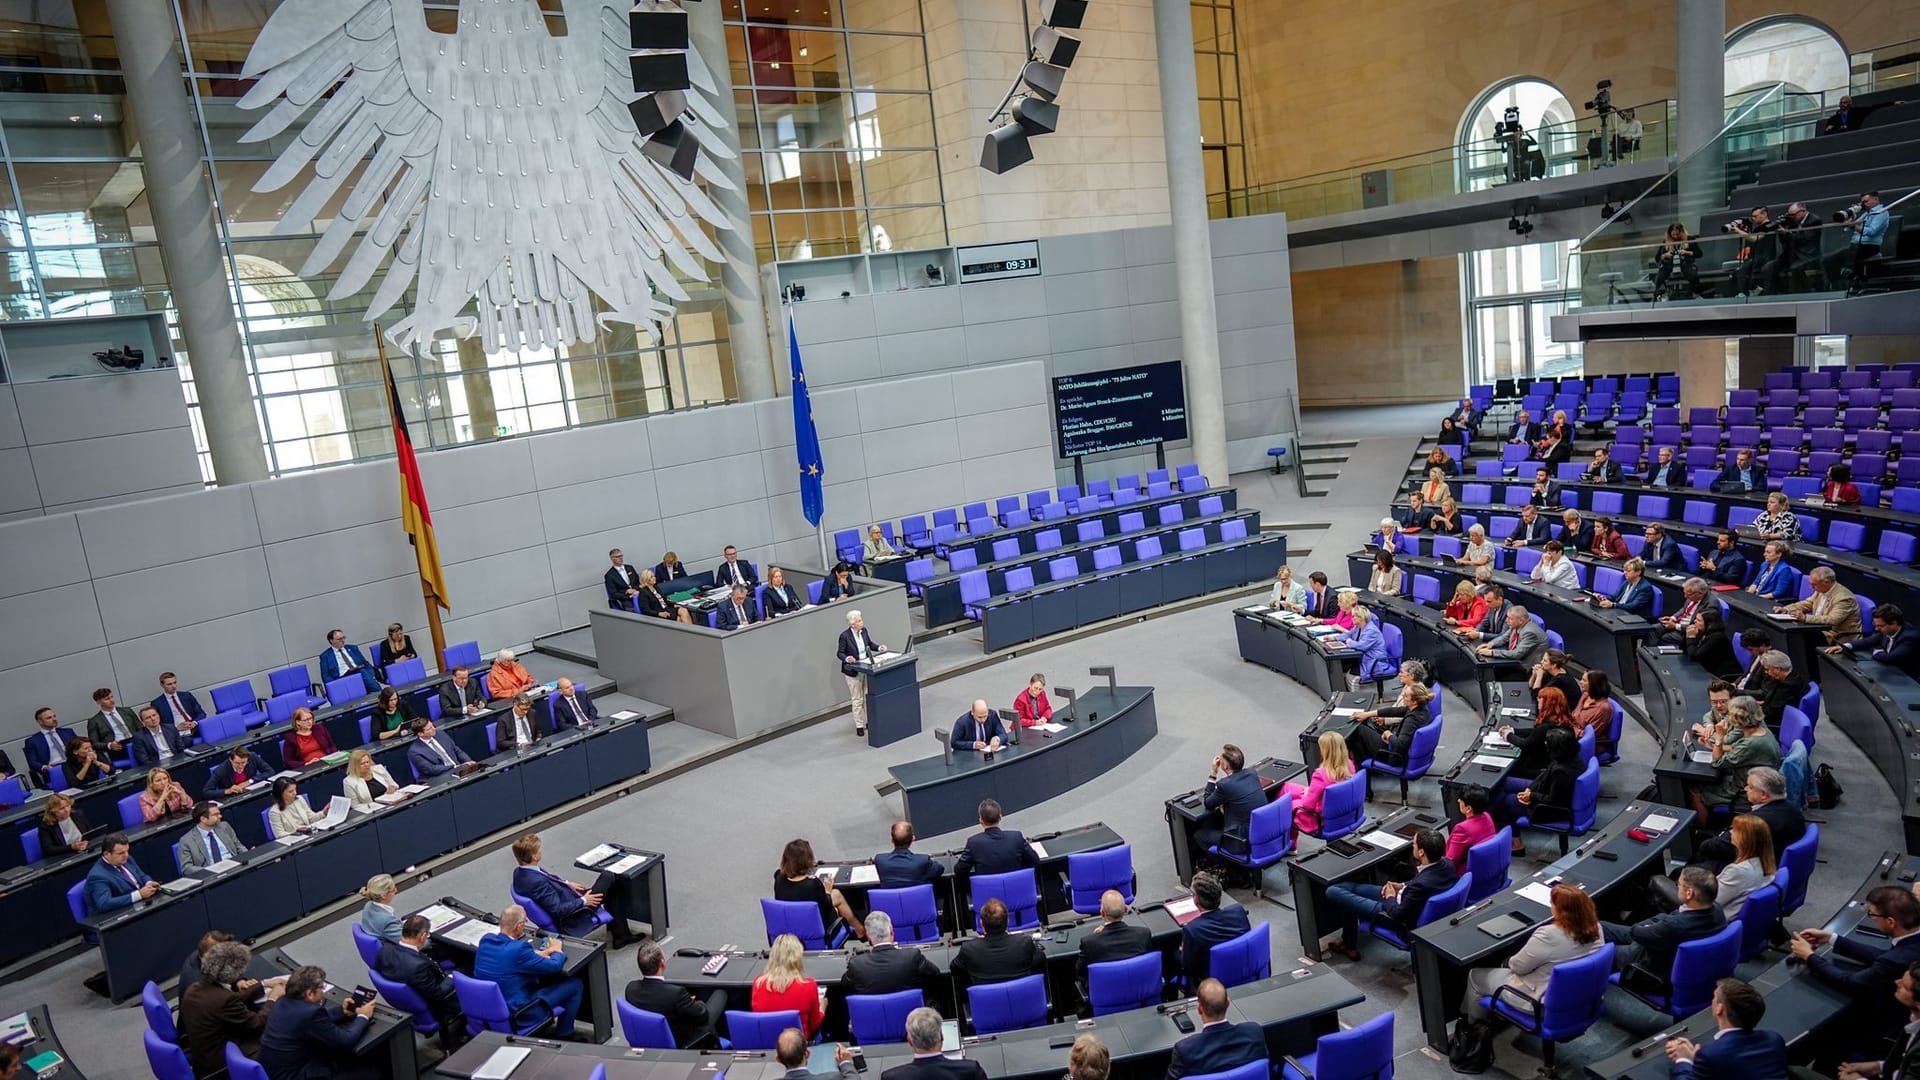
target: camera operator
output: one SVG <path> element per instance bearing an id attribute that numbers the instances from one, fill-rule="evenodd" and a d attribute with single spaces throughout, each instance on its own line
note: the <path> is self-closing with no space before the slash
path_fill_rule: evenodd
<path id="1" fill-rule="evenodd" d="M 1677 273 L 1687 281 L 1691 295 L 1697 298 L 1702 294 L 1697 264 L 1702 251 L 1681 223 L 1675 222 L 1668 227 L 1665 240 L 1655 255 L 1655 296 L 1665 296 L 1669 279 Z"/>
<path id="2" fill-rule="evenodd" d="M 1739 264 L 1734 273 L 1735 292 L 1741 297 L 1764 291 L 1754 280 L 1769 272 L 1777 257 L 1776 233 L 1778 228 L 1767 207 L 1761 206 L 1752 209 L 1747 217 L 1723 225 L 1723 230 L 1740 236 L 1744 242 L 1739 254 Z"/>
<path id="3" fill-rule="evenodd" d="M 1830 255 L 1825 264 L 1828 288 L 1835 289 L 1845 287 L 1849 294 L 1861 292 L 1866 282 L 1866 262 L 1880 254 L 1881 244 L 1890 223 L 1890 213 L 1876 190 L 1863 193 L 1858 203 L 1836 215 L 1836 220 L 1846 221 L 1845 229 L 1851 234 L 1847 248 Z"/>
<path id="4" fill-rule="evenodd" d="M 1818 230 L 1819 221 L 1812 216 L 1803 202 L 1793 202 L 1778 222 L 1777 257 L 1766 275 L 1765 290 L 1770 293 L 1808 291 L 1807 273 L 1819 265 L 1821 236 Z"/>

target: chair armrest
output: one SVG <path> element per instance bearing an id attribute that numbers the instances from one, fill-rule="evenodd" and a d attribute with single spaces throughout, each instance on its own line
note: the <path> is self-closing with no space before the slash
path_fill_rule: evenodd
<path id="1" fill-rule="evenodd" d="M 524 1030 L 530 1033 L 544 1030 L 557 1022 L 557 1018 L 552 1015 L 552 1007 L 537 998 L 508 1016 L 508 1026 L 516 1033 L 523 1032 L 522 1023 L 533 1021 L 537 1016 L 541 1017 L 539 1024 Z"/>
<path id="2" fill-rule="evenodd" d="M 1492 996 L 1497 1002 L 1503 994 L 1510 995 L 1520 1001 L 1537 1026 L 1541 1019 L 1542 1002 L 1525 994 L 1507 983 L 1496 989 Z"/>
<path id="3" fill-rule="evenodd" d="M 1218 846 L 1223 853 L 1230 853 L 1245 856 L 1250 855 L 1250 839 L 1244 835 L 1229 831 L 1223 833 Z"/>
<path id="4" fill-rule="evenodd" d="M 1291 1067 L 1302 1076 L 1310 1079 L 1315 1075 L 1296 1058 L 1292 1055 L 1284 1055 L 1283 1060 L 1284 1064 Z"/>

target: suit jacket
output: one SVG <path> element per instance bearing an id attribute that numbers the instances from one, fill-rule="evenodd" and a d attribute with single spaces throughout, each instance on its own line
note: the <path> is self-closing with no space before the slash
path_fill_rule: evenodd
<path id="1" fill-rule="evenodd" d="M 323 1080 L 357 1065 L 355 1047 L 370 1025 L 370 1018 L 357 1017 L 345 1022 L 340 1006 L 324 1001 L 316 1004 L 303 1000 L 283 998 L 271 1010 L 261 1038 L 258 1062 L 265 1069 L 270 1080 Z"/>
<path id="2" fill-rule="evenodd" d="M 971 938 L 964 942 L 951 962 L 951 972 L 961 986 L 1005 982 L 1043 971 L 1045 963 L 1045 950 L 1030 934 L 1022 933 L 1000 933 Z"/>
<path id="3" fill-rule="evenodd" d="M 1523 423 L 1516 420 L 1510 425 L 1506 435 L 1506 442 L 1516 442 L 1535 443 L 1540 437 L 1540 425 L 1536 422 L 1530 421 Z"/>
<path id="4" fill-rule="evenodd" d="M 650 617 L 665 617 L 678 614 L 679 605 L 668 599 L 665 594 L 656 587 L 651 590 L 643 588 L 638 598 L 640 613 Z"/>
<path id="5" fill-rule="evenodd" d="M 610 565 L 603 578 L 609 607 L 618 610 L 632 610 L 632 606 L 626 594 L 629 589 L 640 589 L 640 581 L 638 571 L 632 566 L 615 567 Z"/>
<path id="6" fill-rule="evenodd" d="M 1648 461 L 1643 478 L 1644 483 L 1651 487 L 1674 488 L 1684 486 L 1687 476 L 1686 464 L 1681 460 L 1676 458 L 1663 467 L 1659 464 L 1657 459 Z"/>
<path id="7" fill-rule="evenodd" d="M 1902 1029 L 1895 1037 L 1887 1059 L 1883 1062 L 1882 1077 L 1891 1077 L 1897 1069 L 1902 1077 L 1911 1077 L 1920 1076 L 1920 1038 L 1909 1035 Z"/>
<path id="8" fill-rule="evenodd" d="M 928 856 L 908 850 L 894 850 L 874 855 L 873 862 L 879 877 L 879 886 L 883 888 L 895 888 L 935 882 L 942 876 L 943 870 L 940 864 Z"/>
<path id="9" fill-rule="evenodd" d="M 367 780 L 356 776 L 348 775 L 342 780 L 343 792 L 348 798 L 352 807 L 358 809 L 369 809 L 376 805 L 375 797 Z M 372 779 L 384 787 L 383 795 L 393 792 L 397 787 L 404 786 L 395 781 L 386 767 L 376 762 L 374 766 Z"/>
<path id="10" fill-rule="evenodd" d="M 791 583 L 776 588 L 770 585 L 764 587 L 761 593 L 765 616 L 770 617 L 787 614 L 800 609 L 804 604 L 804 599 Z"/>
<path id="11" fill-rule="evenodd" d="M 129 744 L 135 764 L 146 769 L 158 764 L 160 760 L 159 749 L 155 734 L 142 726 Z M 173 724 L 162 723 L 158 739 L 163 740 L 170 753 L 179 754 L 184 752 L 185 744 Z"/>
<path id="12" fill-rule="evenodd" d="M 1740 1078 L 1752 1079 L 1787 1076 L 1787 1049 L 1781 1036 L 1775 1031 L 1734 1028 L 1700 1042 L 1698 1051 L 1691 1063 L 1677 1062 L 1670 1066 L 1670 1080 L 1734 1080 Z"/>
<path id="13" fill-rule="evenodd" d="M 224 794 L 227 788 L 233 787 L 238 781 L 231 760 L 225 760 L 214 766 L 210 771 L 201 794 L 211 797 L 218 797 Z M 249 782 L 263 778 L 268 772 L 263 761 L 258 757 L 249 759 L 249 767 L 246 778 Z"/>
<path id="14" fill-rule="evenodd" d="M 1543 516 L 1537 514 L 1530 528 L 1523 518 L 1518 522 L 1511 538 L 1516 544 L 1531 546 L 1543 545 L 1553 538 L 1551 523 Z"/>
<path id="15" fill-rule="evenodd" d="M 379 681 L 374 671 L 357 644 L 348 643 L 343 648 L 353 669 L 362 675 L 367 691 L 371 693 L 379 690 Z M 327 648 L 319 656 L 319 660 L 323 686 L 344 676 L 333 648 Z"/>
<path id="16" fill-rule="evenodd" d="M 842 983 L 848 993 L 864 995 L 888 994 L 928 986 L 939 978 L 939 971 L 920 949 L 888 944 L 875 947 L 871 952 L 850 956 Z"/>
<path id="17" fill-rule="evenodd" d="M 369 934 L 383 942 L 397 944 L 400 939 L 403 921 L 399 915 L 386 905 L 371 900 L 363 904 L 359 920 L 360 926 Z"/>
<path id="18" fill-rule="evenodd" d="M 1649 569 L 1662 570 L 1684 575 L 1690 573 L 1692 568 L 1688 566 L 1677 542 L 1668 536 L 1660 542 L 1660 549 L 1656 555 L 1651 542 L 1643 548 L 1642 557 Z"/>
<path id="19" fill-rule="evenodd" d="M 235 1042 L 243 1053 L 256 1057 L 269 1012 L 254 1007 L 249 998 L 225 986 L 195 980 L 182 988 L 177 1025 L 181 1042 L 196 1076 L 209 1077 L 222 1074 L 226 1068 L 224 1048 L 228 1041 Z"/>
<path id="20" fill-rule="evenodd" d="M 1909 675 L 1920 676 L 1920 628 L 1906 626 L 1892 637 L 1876 632 L 1848 644 L 1845 648 L 1857 658 L 1864 654 L 1874 660 L 1894 665 Z"/>
<path id="21" fill-rule="evenodd" d="M 1623 584 L 1621 592 L 1612 597 L 1614 606 L 1619 609 L 1629 611 L 1645 619 L 1651 620 L 1653 616 L 1653 605 L 1655 592 L 1652 584 L 1644 579 L 1637 582 Z"/>
<path id="22" fill-rule="evenodd" d="M 1617 463 L 1610 459 L 1602 463 L 1591 464 L 1583 473 L 1583 479 L 1588 482 L 1603 483 L 1619 483 L 1621 479 L 1621 469 Z"/>
<path id="23" fill-rule="evenodd" d="M 318 758 L 298 761 L 299 754 L 294 732 L 290 728 L 281 741 L 281 756 L 283 764 L 289 769 L 299 769 L 311 764 Z M 325 725 L 315 724 L 312 730 L 316 745 L 316 752 L 321 758 L 337 752 L 331 733 Z"/>
<path id="24" fill-rule="evenodd" d="M 1739 665 L 1730 640 L 1724 632 L 1704 632 L 1695 638 L 1683 638 L 1682 645 L 1686 655 L 1695 663 L 1716 677 L 1727 678 L 1739 675 Z"/>
<path id="25" fill-rule="evenodd" d="M 181 874 L 185 874 L 193 870 L 206 867 L 217 861 L 212 855 L 202 830 L 196 826 L 188 829 L 178 842 L 178 854 Z M 223 820 L 214 826 L 213 832 L 228 859 L 244 853 L 247 849 L 234 832 L 232 825 Z"/>
<path id="26" fill-rule="evenodd" d="M 197 722 L 205 717 L 205 711 L 193 694 L 185 690 L 179 690 L 175 695 L 186 712 L 187 719 Z M 165 725 L 171 727 L 178 721 L 166 694 L 159 694 L 150 703 L 160 714 Z"/>
<path id="27" fill-rule="evenodd" d="M 404 985 L 415 991 L 437 1014 L 448 1009 L 456 997 L 456 990 L 450 979 L 437 963 L 416 950 L 402 945 L 383 941 L 375 958 L 374 971 L 384 978 Z"/>
<path id="28" fill-rule="evenodd" d="M 57 752 L 48 746 L 44 731 L 36 727 L 25 743 L 24 752 L 28 767 L 36 785 L 42 787 L 48 786 L 48 770 L 51 764 L 59 763 L 64 760 L 66 744 L 78 736 L 72 728 L 59 727 L 53 730 L 61 745 Z"/>
<path id="29" fill-rule="evenodd" d="M 1329 617 L 1337 606 L 1337 593 L 1330 587 L 1317 592 L 1308 586 L 1303 603 L 1303 614 L 1312 617 Z"/>
<path id="30" fill-rule="evenodd" d="M 1210 949 L 1215 945 L 1232 939 L 1248 932 L 1251 928 L 1247 910 L 1240 905 L 1203 912 L 1184 926 L 1181 931 L 1180 957 L 1189 987 L 1195 987 L 1208 976 L 1210 969 Z"/>
<path id="31" fill-rule="evenodd" d="M 1517 644 L 1509 644 L 1513 639 L 1513 630 L 1504 627 L 1497 636 L 1483 639 L 1483 643 L 1490 643 L 1494 646 L 1491 653 L 1492 658 L 1528 668 L 1538 662 L 1549 644 L 1544 631 L 1529 618 L 1520 630 Z"/>
<path id="32" fill-rule="evenodd" d="M 515 867 L 511 879 L 513 891 L 530 900 L 545 912 L 562 933 L 579 936 L 591 931 L 595 917 L 594 912 L 570 886 L 550 873 L 533 866 L 523 865 Z"/>
<path id="33" fill-rule="evenodd" d="M 1759 700 L 1769 727 L 1777 732 L 1782 721 L 1784 708 L 1788 706 L 1798 707 L 1810 686 L 1809 680 L 1802 672 L 1792 671 L 1784 681 L 1763 676 L 1759 688 L 1749 688 L 1749 692 Z"/>
<path id="34" fill-rule="evenodd" d="M 518 747 L 518 722 L 513 709 L 509 708 L 498 715 L 494 722 L 495 746 L 502 751 Z M 529 708 L 526 720 L 532 740 L 536 741 L 548 734 L 548 727 L 542 716 L 542 709 L 536 705 Z"/>
<path id="35" fill-rule="evenodd" d="M 675 563 L 670 569 L 664 562 L 653 567 L 657 586 L 668 586 L 673 580 L 689 577 L 690 573 L 684 563 Z"/>
<path id="36" fill-rule="evenodd" d="M 1746 490 L 1763 493 L 1767 490 L 1767 471 L 1764 465 L 1756 461 L 1748 469 L 1750 483 L 1742 485 Z M 1714 485 L 1741 484 L 1740 470 L 1733 464 L 1725 464 L 1714 481 Z"/>
<path id="37" fill-rule="evenodd" d="M 59 827 L 46 822 L 43 817 L 36 815 L 36 834 L 40 844 L 43 859 L 57 857 L 68 850 L 67 844 Z M 89 821 L 76 804 L 71 810 L 70 819 L 75 828 L 83 835 L 90 829 Z"/>
<path id="38" fill-rule="evenodd" d="M 1712 560 L 1714 564 L 1714 569 L 1699 571 L 1703 576 L 1719 584 L 1741 585 L 1745 583 L 1747 568 L 1747 558 L 1737 547 L 1733 550 L 1722 552 L 1716 548 L 1710 552 L 1703 552 L 1703 556 Z"/>
<path id="39" fill-rule="evenodd" d="M 971 1059 L 949 1059 L 939 1053 L 922 1057 L 918 1056 L 911 1062 L 885 1070 L 881 1075 L 881 1080 L 987 1080 L 987 1073 L 979 1061 Z"/>
<path id="40" fill-rule="evenodd" d="M 1579 528 L 1569 537 L 1564 524 L 1558 527 L 1558 535 L 1570 556 L 1575 552 L 1590 552 L 1593 543 L 1594 527 L 1591 521 L 1582 519 Z"/>
<path id="41" fill-rule="evenodd" d="M 1257 773 L 1250 769 L 1243 768 L 1208 783 L 1203 796 L 1204 807 L 1209 810 L 1220 810 L 1223 816 L 1224 832 L 1243 839 L 1249 837 L 1251 812 L 1267 804 L 1266 794 Z"/>
<path id="42" fill-rule="evenodd" d="M 103 715 L 97 711 L 87 719 L 87 736 L 103 759 L 109 758 L 108 744 L 116 740 L 108 723 Z M 132 709 L 123 706 L 115 709 L 117 714 L 123 721 L 130 736 L 142 729 Z"/>
<path id="43" fill-rule="evenodd" d="M 1081 977 L 1085 977 L 1088 964 L 1132 959 L 1153 949 L 1152 933 L 1148 928 L 1122 921 L 1106 923 L 1081 939 L 1078 967 Z"/>
<path id="44" fill-rule="evenodd" d="M 1503 603 L 1496 607 L 1489 604 L 1483 608 L 1483 615 L 1473 628 L 1481 634 L 1483 641 L 1489 641 L 1495 636 L 1506 632 L 1508 604 Z"/>
<path id="45" fill-rule="evenodd" d="M 1536 455 L 1536 459 L 1550 467 L 1556 467 L 1560 464 L 1570 461 L 1572 449 L 1570 442 L 1563 439 L 1543 449 Z"/>
<path id="46" fill-rule="evenodd" d="M 470 677 L 463 694 L 462 690 L 454 685 L 450 680 L 442 685 L 439 691 L 439 698 L 442 709 L 442 716 L 450 718 L 466 716 L 464 705 L 485 701 L 484 680 Z"/>
<path id="47" fill-rule="evenodd" d="M 1417 924 L 1427 902 L 1434 896 L 1452 886 L 1456 879 L 1453 864 L 1444 858 L 1424 867 L 1409 880 L 1397 896 L 1384 902 L 1382 914 L 1403 929 L 1411 930 Z"/>
<path id="48" fill-rule="evenodd" d="M 575 713 L 573 702 L 556 692 L 547 697 L 554 729 L 560 730 L 582 726 Z M 574 700 L 578 703 L 579 711 L 585 718 L 586 723 L 591 724 L 599 719 L 597 709 L 586 690 L 576 684 L 574 688 Z"/>
<path id="49" fill-rule="evenodd" d="M 851 627 L 840 632 L 836 654 L 841 664 L 843 675 L 850 676 L 862 674 L 857 664 L 858 648 L 855 639 L 855 631 Z M 860 636 L 860 644 L 863 644 L 869 661 L 879 649 L 868 631 L 863 626 L 858 632 Z"/>
<path id="50" fill-rule="evenodd" d="M 1861 960 L 1862 964 L 1841 964 L 1829 953 L 1814 953 L 1807 961 L 1808 970 L 1818 979 L 1845 992 L 1866 1008 L 1881 1027 L 1906 1023 L 1907 1012 L 1893 997 L 1894 984 L 1913 962 L 1920 961 L 1920 935 L 1908 935 L 1875 955 L 1861 956 L 1858 949 L 1848 948 L 1843 954 L 1837 945 L 1835 952 Z"/>
<path id="51" fill-rule="evenodd" d="M 543 957 L 538 954 L 530 941 L 525 938 L 516 939 L 499 932 L 491 932 L 483 937 L 475 956 L 475 977 L 498 983 L 510 1011 L 516 1012 L 532 1000 L 545 980 L 562 972 L 565 961 L 563 953 Z"/>
<path id="52" fill-rule="evenodd" d="M 1167 1073 L 1168 1080 L 1176 1080 L 1184 1076 L 1222 1073 L 1254 1061 L 1268 1060 L 1264 1031 L 1259 1024 L 1251 1022 L 1231 1023 L 1222 1021 L 1204 1027 L 1175 1044 Z"/>
<path id="53" fill-rule="evenodd" d="M 623 992 L 627 1002 L 637 1008 L 664 1016 L 678 1046 L 685 1049 L 712 1042 L 716 1038 L 706 1006 L 683 986 L 657 978 L 636 978 L 628 983 Z"/>
<path id="54" fill-rule="evenodd" d="M 1007 735 L 997 710 L 990 710 L 988 720 L 982 725 L 973 718 L 970 711 L 961 715 L 954 723 L 950 732 L 950 744 L 955 751 L 973 751 L 975 742 L 988 742 L 997 737 L 1005 744 Z"/>
<path id="55" fill-rule="evenodd" d="M 740 604 L 740 611 L 736 613 L 735 606 L 730 598 L 719 605 L 716 610 L 717 630 L 730 631 L 759 621 L 759 616 L 751 594 Z"/>
<path id="56" fill-rule="evenodd" d="M 152 880 L 130 857 L 124 865 L 124 870 L 132 875 L 132 881 L 118 868 L 111 867 L 101 859 L 94 862 L 86 877 L 83 892 L 86 912 L 96 914 L 131 906 L 137 899 L 137 888 Z"/>
<path id="57" fill-rule="evenodd" d="M 1039 858 L 1021 832 L 994 827 L 984 829 L 968 838 L 963 851 L 956 861 L 955 874 L 964 877 L 975 873 L 984 874 L 1004 873 L 1038 866 Z"/>
<path id="58" fill-rule="evenodd" d="M 1789 606 L 1789 610 L 1800 613 L 1803 621 L 1826 627 L 1826 645 L 1842 644 L 1858 636 L 1861 630 L 1861 618 L 1857 598 L 1845 585 L 1835 582 L 1824 595 L 1816 592 L 1805 599 Z"/>
<path id="59" fill-rule="evenodd" d="M 758 584 L 757 572 L 749 561 L 742 559 L 737 559 L 731 570 L 724 560 L 714 570 L 714 582 L 721 585 L 744 584 L 751 589 Z"/>
<path id="60" fill-rule="evenodd" d="M 437 733 L 431 741 L 446 751 L 455 764 L 450 766 L 424 744 L 428 741 L 417 737 L 407 751 L 408 760 L 416 776 L 423 779 L 449 772 L 456 766 L 472 760 L 452 739 Z"/>
<path id="61" fill-rule="evenodd" d="M 1642 950 L 1641 966 L 1664 980 L 1670 972 L 1675 952 L 1681 944 L 1708 937 L 1725 927 L 1726 921 L 1724 914 L 1716 904 L 1702 909 L 1681 909 L 1646 919 L 1632 925 L 1629 930 L 1632 939 Z"/>

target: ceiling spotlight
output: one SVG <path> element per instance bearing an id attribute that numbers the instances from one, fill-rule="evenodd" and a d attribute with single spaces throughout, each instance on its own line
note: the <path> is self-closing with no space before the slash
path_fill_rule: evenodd
<path id="1" fill-rule="evenodd" d="M 1014 122 L 997 127 L 986 135 L 983 143 L 980 164 L 982 168 L 996 174 L 1003 174 L 1031 160 L 1033 156 L 1027 133 L 1020 123 Z"/>
<path id="2" fill-rule="evenodd" d="M 1081 27 L 1089 4 L 1087 0 L 1042 0 L 1041 8 L 1042 22 L 1051 27 L 1066 29 L 1076 29 Z"/>
<path id="3" fill-rule="evenodd" d="M 648 138 L 641 148 L 642 153 L 685 180 L 691 180 L 700 147 L 697 137 L 677 119 Z"/>
<path id="4" fill-rule="evenodd" d="M 1057 131 L 1060 112 L 1058 104 L 1031 97 L 1021 97 L 1015 101 L 1012 111 L 1013 118 L 1029 136 L 1049 134 Z"/>
<path id="5" fill-rule="evenodd" d="M 627 106 L 640 134 L 651 135 L 661 131 L 674 122 L 687 109 L 687 100 L 684 91 L 670 90 L 650 94 L 631 102 Z"/>
<path id="6" fill-rule="evenodd" d="M 1521 224 L 1517 216 L 1511 216 L 1507 225 L 1510 231 L 1519 232 Z"/>
<path id="7" fill-rule="evenodd" d="M 1031 41 L 1033 56 L 1040 61 L 1063 68 L 1069 67 L 1073 63 L 1081 43 L 1080 39 L 1046 25 L 1041 25 L 1034 30 Z"/>
<path id="8" fill-rule="evenodd" d="M 1036 60 L 1028 62 L 1022 70 L 1021 79 L 1033 95 L 1049 102 L 1054 101 L 1058 96 L 1063 85 L 1067 68 Z"/>

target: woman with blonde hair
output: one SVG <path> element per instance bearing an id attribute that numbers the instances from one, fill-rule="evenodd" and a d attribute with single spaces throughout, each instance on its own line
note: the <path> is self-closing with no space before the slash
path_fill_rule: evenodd
<path id="1" fill-rule="evenodd" d="M 1486 615 L 1487 601 L 1470 579 L 1462 578 L 1457 583 L 1452 600 L 1444 607 L 1444 616 L 1447 626 L 1471 628 L 1477 626 Z"/>
<path id="2" fill-rule="evenodd" d="M 1342 589 L 1337 594 L 1336 599 L 1337 609 L 1336 614 L 1323 620 L 1324 624 L 1337 627 L 1343 631 L 1352 631 L 1355 625 L 1354 612 L 1358 604 L 1358 593 L 1350 589 Z"/>
<path id="3" fill-rule="evenodd" d="M 1283 564 L 1277 570 L 1269 601 L 1269 608 L 1284 608 L 1297 612 L 1301 610 L 1306 600 L 1306 587 L 1296 579 L 1289 565 Z"/>
<path id="4" fill-rule="evenodd" d="M 143 821 L 151 823 L 171 814 L 187 811 L 193 806 L 193 799 L 178 782 L 174 780 L 166 768 L 156 766 L 148 771 L 146 786 L 140 794 L 138 802 Z"/>
<path id="5" fill-rule="evenodd" d="M 1294 831 L 1317 832 L 1320 828 L 1325 789 L 1330 785 L 1350 778 L 1354 773 L 1346 741 L 1338 732 L 1327 731 L 1320 734 L 1317 744 L 1322 763 L 1312 772 L 1308 786 L 1303 787 L 1291 781 L 1283 785 L 1283 793 L 1294 796 Z"/>
<path id="6" fill-rule="evenodd" d="M 810 1039 L 823 1023 L 824 1015 L 817 982 L 805 976 L 803 959 L 804 951 L 800 940 L 792 934 L 781 934 L 772 942 L 765 968 L 753 981 L 751 987 L 751 1010 L 757 1013 L 791 1011 L 798 1012 L 802 1033 Z"/>
<path id="7" fill-rule="evenodd" d="M 1452 496 L 1451 488 L 1445 477 L 1444 470 L 1437 465 L 1427 468 L 1427 481 L 1419 490 L 1428 505 L 1437 505 L 1443 500 Z"/>
<path id="8" fill-rule="evenodd" d="M 343 791 L 354 810 L 371 811 L 377 808 L 379 798 L 398 792 L 400 788 L 385 766 L 377 763 L 368 749 L 360 748 L 353 751 L 349 759 L 347 773 L 343 781 Z"/>
<path id="9" fill-rule="evenodd" d="M 90 825 L 70 796 L 56 792 L 47 797 L 37 828 L 37 834 L 43 858 L 56 857 L 66 852 L 82 852 L 88 850 L 90 843 L 85 837 Z"/>
<path id="10" fill-rule="evenodd" d="M 371 877 L 359 893 L 365 900 L 359 920 L 361 928 L 375 938 L 398 945 L 400 939 L 402 921 L 393 908 L 392 903 L 398 892 L 397 882 L 390 874 L 381 873 Z"/>

